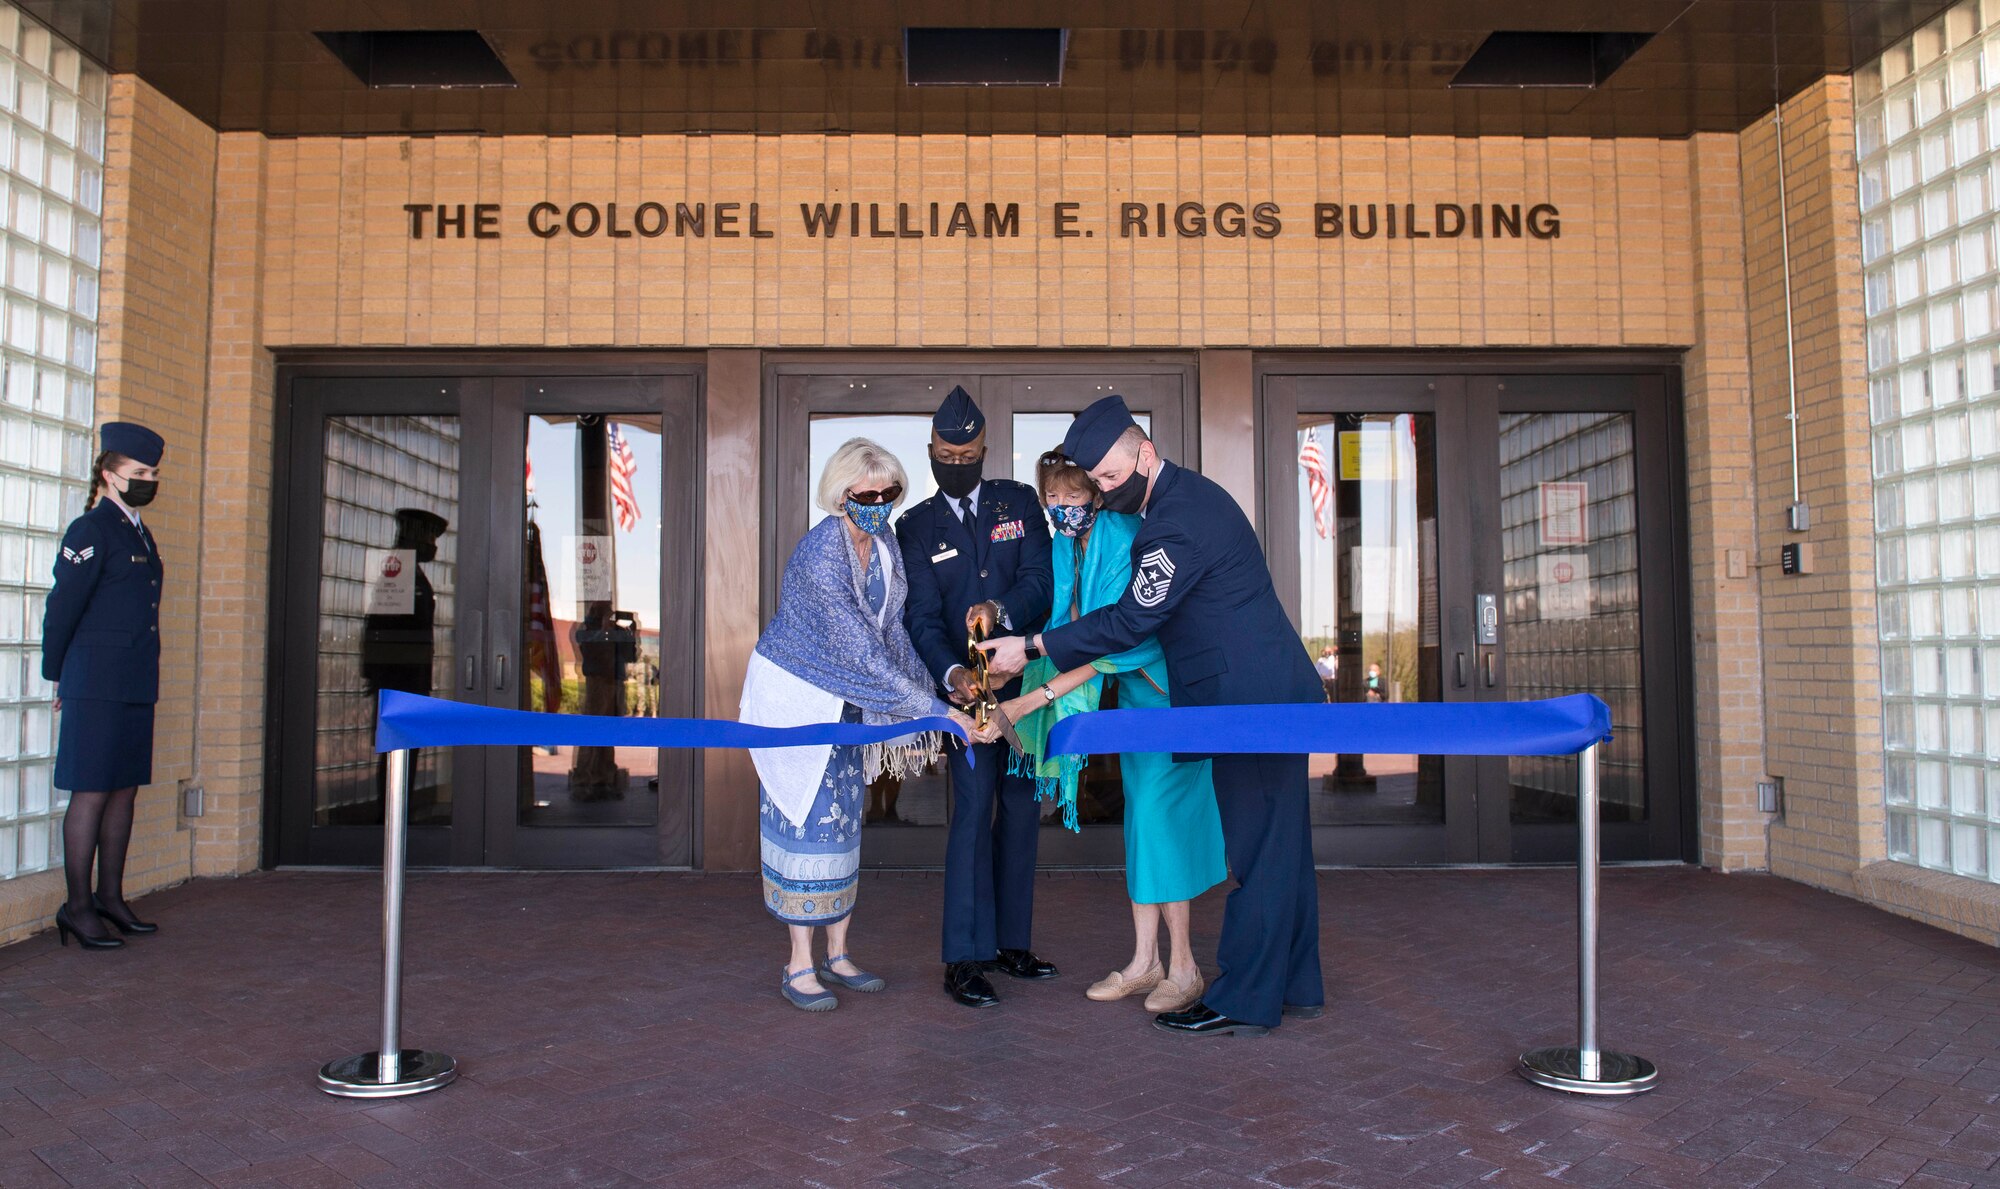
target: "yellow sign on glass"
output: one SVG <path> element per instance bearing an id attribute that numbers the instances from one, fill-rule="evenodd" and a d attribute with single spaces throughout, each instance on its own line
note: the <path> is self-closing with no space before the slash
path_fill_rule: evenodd
<path id="1" fill-rule="evenodd" d="M 1390 460 L 1391 434 L 1387 427 L 1342 431 L 1338 433 L 1339 477 L 1341 481 L 1353 481 L 1368 478 L 1386 478 Z"/>

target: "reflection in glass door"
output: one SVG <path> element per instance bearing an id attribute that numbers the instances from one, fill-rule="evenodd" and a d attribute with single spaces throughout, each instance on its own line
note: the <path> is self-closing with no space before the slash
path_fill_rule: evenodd
<path id="1" fill-rule="evenodd" d="M 1369 375 L 1330 371 L 1264 377 L 1264 529 L 1273 572 L 1334 702 L 1506 701 L 1595 693 L 1612 709 L 1614 738 L 1602 754 L 1603 852 L 1608 859 L 1681 858 L 1692 850 L 1692 796 L 1682 783 L 1685 630 L 1676 575 L 1684 570 L 1678 535 L 1673 427 L 1664 374 Z M 1314 758 L 1315 855 L 1327 863 L 1566 861 L 1575 853 L 1574 759 L 1365 755 Z"/>
<path id="2" fill-rule="evenodd" d="M 1435 701 L 1442 699 L 1437 562 L 1437 506 L 1435 419 L 1432 414 L 1301 413 L 1298 432 L 1300 631 L 1332 702 L 1380 703 Z M 1440 825 L 1445 817 L 1442 758 L 1434 755 L 1375 754 L 1312 757 L 1312 819 L 1315 825 Z"/>
<path id="3" fill-rule="evenodd" d="M 448 379 L 321 375 L 309 368 L 288 380 L 289 459 L 275 652 L 278 862 L 375 864 L 380 856 L 385 766 L 372 749 L 375 703 L 385 689 L 555 714 L 686 716 L 693 711 L 697 566 L 669 561 L 696 557 L 694 383 L 690 374 Z M 685 865 L 694 861 L 694 757 L 647 748 L 556 748 L 520 746 L 420 750 L 412 765 L 410 856 L 414 865 L 599 867 Z"/>

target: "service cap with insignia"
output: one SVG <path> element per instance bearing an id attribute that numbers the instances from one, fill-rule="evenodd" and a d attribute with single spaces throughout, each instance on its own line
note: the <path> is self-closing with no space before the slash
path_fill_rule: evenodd
<path id="1" fill-rule="evenodd" d="M 962 386 L 954 386 L 933 416 L 933 428 L 941 440 L 952 445 L 964 445 L 973 441 L 986 428 L 984 414 Z"/>
<path id="2" fill-rule="evenodd" d="M 1112 394 L 1095 401 L 1076 417 L 1067 432 L 1062 445 L 1062 452 L 1087 471 L 1097 467 L 1111 448 L 1126 431 L 1137 426 L 1121 396 Z"/>
<path id="3" fill-rule="evenodd" d="M 163 454 L 165 440 L 152 430 L 133 422 L 113 421 L 104 424 L 100 432 L 100 447 L 102 451 L 114 453 L 148 466 L 157 466 Z"/>

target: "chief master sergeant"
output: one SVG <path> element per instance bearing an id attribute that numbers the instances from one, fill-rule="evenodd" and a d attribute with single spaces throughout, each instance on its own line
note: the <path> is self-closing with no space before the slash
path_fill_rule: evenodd
<path id="1" fill-rule="evenodd" d="M 983 478 L 986 447 L 984 415 L 962 387 L 954 387 L 933 418 L 930 458 L 939 493 L 909 508 L 895 525 L 910 588 L 903 618 L 917 653 L 951 700 L 962 707 L 972 701 L 976 677 L 966 668 L 968 630 L 975 621 L 991 630 L 1031 630 L 1047 619 L 1053 587 L 1050 535 L 1034 489 L 1012 480 Z M 948 765 L 953 804 L 947 844 L 942 932 L 945 989 L 958 1004 L 985 1008 L 999 1001 L 983 970 L 997 969 L 1019 979 L 1052 979 L 1058 971 L 1030 950 L 1039 818 L 1032 779 L 1009 773 L 1008 744 L 997 742 L 950 751 Z M 1017 692 L 1018 682 L 991 691 L 1003 699 Z"/>
<path id="2" fill-rule="evenodd" d="M 1071 424 L 1062 449 L 1099 483 L 1106 509 L 1145 517 L 1132 546 L 1133 580 L 1119 601 L 1045 633 L 1000 639 L 987 646 L 997 667 L 1013 672 L 1044 651 L 1061 671 L 1125 650 L 1156 634 L 1168 660 L 1171 702 L 1175 707 L 1324 702 L 1324 688 L 1300 639 L 1276 596 L 1266 561 L 1252 527 L 1234 500 L 1212 480 L 1166 461 L 1130 416 L 1120 396 L 1110 395 L 1092 404 Z M 1284 1016 L 1317 1017 L 1325 1001 L 1318 949 L 1317 887 L 1312 859 L 1306 755 L 1215 754 L 1212 769 L 1229 870 L 1239 886 L 1228 895 L 1217 955 L 1221 972 L 1198 1004 L 1155 1017 L 1158 1028 L 1184 1034 L 1264 1033 Z M 1180 761 L 1211 757 L 1182 753 Z"/>

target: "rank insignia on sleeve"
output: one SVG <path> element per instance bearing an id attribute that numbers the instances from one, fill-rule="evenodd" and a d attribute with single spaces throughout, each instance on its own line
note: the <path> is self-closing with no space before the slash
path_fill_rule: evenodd
<path id="1" fill-rule="evenodd" d="M 1024 522 L 1018 519 L 996 525 L 991 532 L 990 541 L 995 542 L 1018 539 L 1024 536 Z"/>
<path id="2" fill-rule="evenodd" d="M 94 546 L 88 546 L 79 551 L 64 546 L 61 551 L 63 557 L 74 564 L 81 564 L 91 558 L 94 554 Z"/>
<path id="3" fill-rule="evenodd" d="M 1135 571 L 1131 592 L 1140 606 L 1150 608 L 1158 606 L 1167 596 L 1175 567 L 1163 548 L 1156 548 L 1142 557 Z"/>

